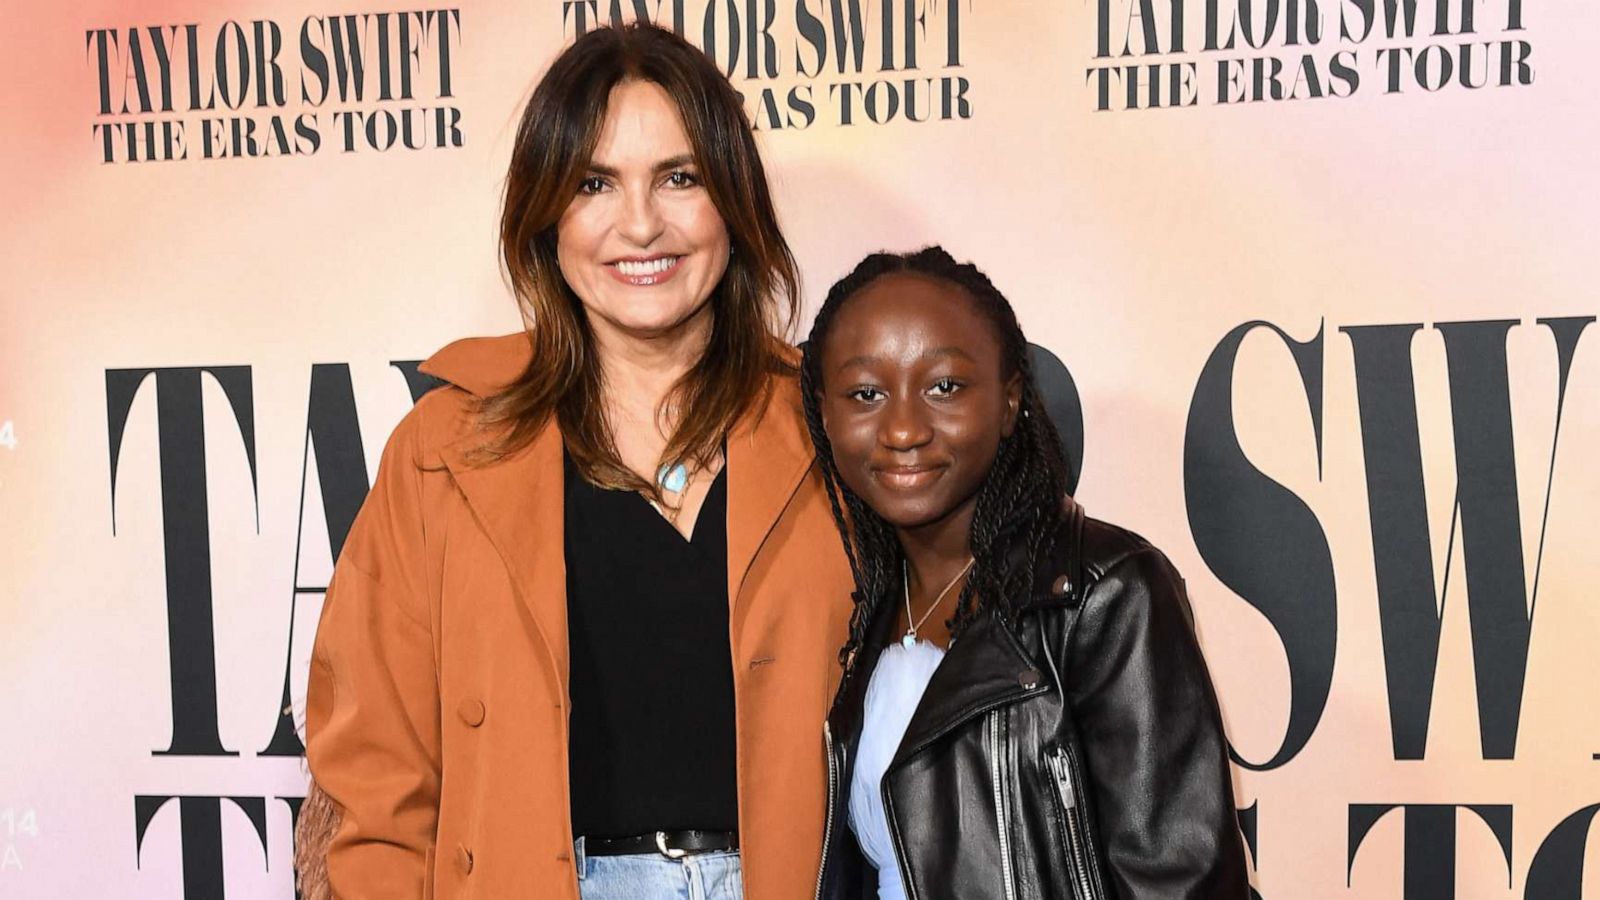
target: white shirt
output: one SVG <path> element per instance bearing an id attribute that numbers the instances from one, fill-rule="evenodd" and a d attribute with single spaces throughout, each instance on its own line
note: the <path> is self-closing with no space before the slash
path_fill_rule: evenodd
<path id="1" fill-rule="evenodd" d="M 865 856 L 879 872 L 879 900 L 904 900 L 906 892 L 893 850 L 882 801 L 881 781 L 897 750 L 930 679 L 946 653 L 936 644 L 919 639 L 909 647 L 897 640 L 882 652 L 870 680 L 864 703 L 862 732 L 850 787 L 849 820 Z"/>

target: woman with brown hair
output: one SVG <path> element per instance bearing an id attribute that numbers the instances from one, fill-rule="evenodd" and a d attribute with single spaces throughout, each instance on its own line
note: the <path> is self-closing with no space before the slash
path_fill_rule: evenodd
<path id="1" fill-rule="evenodd" d="M 778 329 L 796 303 L 796 268 L 777 221 L 751 131 L 733 89 L 702 53 L 668 31 L 636 25 L 587 33 L 552 64 L 521 117 L 505 192 L 500 245 L 527 326 L 525 334 L 452 343 L 422 366 L 447 385 L 426 395 L 393 432 L 375 484 L 340 556 L 319 626 L 308 688 L 307 755 L 320 795 L 302 816 L 301 853 L 335 896 L 361 897 L 715 898 L 808 896 L 820 848 L 827 767 L 817 731 L 837 677 L 829 658 L 846 631 L 850 579 L 806 432 L 793 353 Z"/>

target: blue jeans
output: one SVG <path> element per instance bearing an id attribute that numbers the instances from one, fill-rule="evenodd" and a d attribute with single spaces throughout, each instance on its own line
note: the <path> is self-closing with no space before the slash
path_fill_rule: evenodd
<path id="1" fill-rule="evenodd" d="M 576 840 L 574 857 L 582 900 L 743 900 L 742 870 L 738 851 L 716 851 L 690 854 L 678 859 L 669 858 L 658 853 L 591 857 L 584 853 L 584 839 Z"/>

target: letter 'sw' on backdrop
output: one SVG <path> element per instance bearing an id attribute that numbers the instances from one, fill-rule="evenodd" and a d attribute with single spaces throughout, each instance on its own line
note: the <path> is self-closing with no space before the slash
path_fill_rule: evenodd
<path id="1" fill-rule="evenodd" d="M 23 4 L 5 16 L 0 421 L 0 898 L 291 898 L 291 829 L 305 785 L 297 723 L 321 595 L 389 430 L 426 386 L 414 365 L 448 340 L 521 327 L 496 261 L 494 220 L 516 114 L 545 63 L 579 32 L 641 14 L 678 29 L 713 57 L 745 96 L 805 278 L 806 321 L 828 286 L 867 251 L 939 242 L 988 271 L 1047 353 L 1059 425 L 1081 443 L 1079 497 L 1093 514 L 1132 526 L 1168 552 L 1185 574 L 1232 738 L 1240 816 L 1260 897 L 1275 900 L 1600 897 L 1599 603 L 1593 513 L 1600 500 L 1600 294 L 1593 282 L 1600 204 L 1595 89 L 1600 9 L 1574 0 L 1061 0 L 524 0 L 416 10 L 255 0 Z"/>

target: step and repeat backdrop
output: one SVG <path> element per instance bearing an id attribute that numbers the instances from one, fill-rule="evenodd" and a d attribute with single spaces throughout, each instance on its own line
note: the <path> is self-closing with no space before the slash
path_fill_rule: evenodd
<path id="1" fill-rule="evenodd" d="M 710 54 L 745 97 L 805 279 L 806 322 L 828 286 L 868 251 L 941 243 L 987 270 L 1016 305 L 1030 336 L 1071 374 L 1063 427 L 1081 436 L 1079 497 L 1093 514 L 1135 528 L 1167 551 L 1185 574 L 1230 731 L 1240 817 L 1261 899 L 1600 898 L 1600 612 L 1594 526 L 1600 495 L 1600 293 L 1593 284 L 1600 211 L 1600 8 L 1580 0 L 500 0 L 431 8 L 294 0 L 154 0 L 14 5 L 0 20 L 4 189 L 0 421 L 0 898 L 292 898 L 292 827 L 306 788 L 299 725 L 311 640 L 331 570 L 389 431 L 425 388 L 415 363 L 454 338 L 521 327 L 496 259 L 494 220 L 516 114 L 550 58 L 579 32 L 641 17 L 678 30 Z"/>

